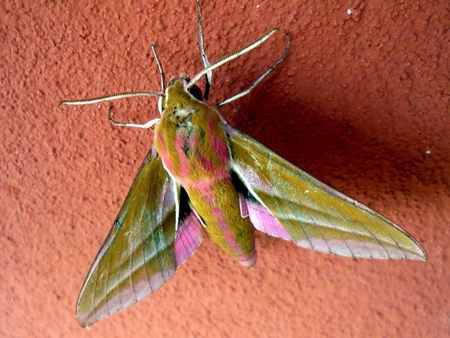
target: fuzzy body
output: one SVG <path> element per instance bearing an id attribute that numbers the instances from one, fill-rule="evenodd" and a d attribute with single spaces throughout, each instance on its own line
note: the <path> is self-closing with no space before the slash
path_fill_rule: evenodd
<path id="1" fill-rule="evenodd" d="M 191 208 L 200 216 L 211 239 L 227 252 L 233 256 L 246 266 L 253 266 L 256 261 L 253 227 L 249 219 L 241 217 L 239 206 L 239 197 L 232 181 L 230 168 L 231 158 L 226 136 L 217 108 L 204 102 L 198 100 L 185 90 L 186 82 L 181 80 L 171 80 L 166 93 L 165 109 L 160 121 L 155 127 L 155 134 L 154 145 L 161 157 L 166 168 L 171 175 L 187 192 Z"/>

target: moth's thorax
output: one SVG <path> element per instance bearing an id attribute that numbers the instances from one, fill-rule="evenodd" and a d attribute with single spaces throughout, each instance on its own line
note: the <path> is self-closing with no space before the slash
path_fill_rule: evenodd
<path id="1" fill-rule="evenodd" d="M 166 92 L 165 108 L 160 121 L 155 128 L 155 148 L 161 156 L 168 171 L 185 187 L 210 180 L 215 180 L 230 176 L 230 155 L 226 136 L 216 107 L 195 99 L 185 88 L 186 84 L 185 80 L 172 80 Z"/>
<path id="2" fill-rule="evenodd" d="M 166 94 L 166 105 L 160 121 L 155 128 L 155 135 L 154 146 L 161 156 L 166 168 L 175 179 L 181 184 L 188 194 L 191 207 L 196 211 L 203 221 L 210 238 L 226 251 L 235 257 L 244 265 L 251 266 L 256 262 L 256 255 L 254 244 L 253 229 L 248 218 L 242 218 L 240 214 L 238 194 L 232 182 L 230 165 L 231 161 L 227 138 L 217 108 L 204 102 L 198 100 L 185 90 L 186 80 L 172 80 L 169 84 Z"/>

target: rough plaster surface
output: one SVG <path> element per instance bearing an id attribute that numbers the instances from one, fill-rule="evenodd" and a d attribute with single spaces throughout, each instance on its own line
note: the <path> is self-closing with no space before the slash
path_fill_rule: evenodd
<path id="1" fill-rule="evenodd" d="M 325 182 L 354 197 L 403 226 L 421 242 L 429 254 L 429 262 L 353 260 L 311 252 L 261 234 L 256 237 L 260 257 L 255 269 L 245 270 L 206 238 L 198 251 L 178 271 L 175 277 L 155 294 L 140 303 L 85 330 L 79 327 L 74 316 L 75 302 L 84 277 L 114 219 L 141 162 L 152 143 L 152 131 L 113 127 L 106 119 L 107 105 L 57 108 L 61 99 L 90 97 L 127 90 L 159 90 L 159 77 L 151 52 L 151 42 L 158 42 L 159 54 L 168 77 L 184 71 L 192 75 L 201 69 L 197 43 L 195 1 L 4 1 L 0 2 L 1 80 L 0 185 L 0 246 L 2 254 L 0 276 L 0 337 L 443 337 L 450 336 L 450 229 L 450 120 L 449 113 L 450 85 L 450 6 L 448 1 L 251 1 L 202 1 L 207 55 L 213 61 L 257 38 L 275 26 L 291 34 L 292 48 L 284 63 L 250 95 L 222 109 L 229 122 Z M 215 71 L 212 100 L 220 101 L 247 87 L 280 56 L 284 47 L 283 34 L 277 34 L 255 51 Z M 157 116 L 156 99 L 135 99 L 116 103 L 116 120 L 145 121 Z"/>

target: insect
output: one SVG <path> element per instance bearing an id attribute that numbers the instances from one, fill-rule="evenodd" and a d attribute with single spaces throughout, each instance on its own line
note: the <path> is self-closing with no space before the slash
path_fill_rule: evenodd
<path id="1" fill-rule="evenodd" d="M 171 278 L 177 269 L 198 247 L 205 233 L 224 250 L 246 267 L 252 267 L 256 262 L 254 228 L 275 237 L 294 241 L 299 246 L 321 252 L 357 258 L 400 259 L 426 260 L 427 256 L 420 244 L 405 231 L 381 215 L 321 182 L 288 162 L 248 136 L 228 125 L 219 111 L 219 107 L 248 93 L 283 61 L 289 49 L 290 39 L 286 34 L 286 48 L 282 57 L 247 90 L 216 105 L 207 102 L 213 69 L 262 44 L 277 30 L 272 31 L 243 49 L 210 65 L 204 51 L 199 0 L 197 0 L 199 43 L 204 69 L 191 80 L 185 73 L 170 80 L 166 89 L 163 69 L 153 44 L 152 48 L 161 76 L 161 92 L 144 92 L 126 93 L 86 100 L 62 101 L 63 104 L 87 104 L 135 96 L 157 96 L 161 117 L 143 124 L 119 123 L 111 118 L 111 105 L 108 111 L 108 118 L 114 125 L 145 128 L 154 127 L 154 142 L 139 171 L 124 203 L 84 282 L 77 303 L 77 318 L 80 325 L 86 327 L 141 300 L 155 291 Z M 203 75 L 206 79 L 204 94 L 195 84 Z"/>

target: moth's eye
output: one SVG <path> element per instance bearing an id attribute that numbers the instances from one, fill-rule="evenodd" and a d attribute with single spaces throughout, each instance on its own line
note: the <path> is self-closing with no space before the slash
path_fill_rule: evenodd
<path id="1" fill-rule="evenodd" d="M 203 95 L 201 90 L 198 86 L 194 85 L 189 89 L 190 94 L 195 98 L 200 101 L 203 99 Z"/>
<path id="2" fill-rule="evenodd" d="M 188 82 L 190 81 L 190 77 L 189 75 L 185 73 L 181 73 L 179 77 L 180 79 L 185 81 Z"/>
<path id="3" fill-rule="evenodd" d="M 172 77 L 168 83 L 168 87 L 170 87 L 174 85 L 176 81 L 176 78 L 174 77 Z"/>

